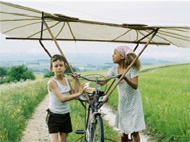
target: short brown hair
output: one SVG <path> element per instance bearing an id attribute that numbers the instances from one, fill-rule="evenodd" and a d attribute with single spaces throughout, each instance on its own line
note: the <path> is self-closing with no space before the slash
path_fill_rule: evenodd
<path id="1" fill-rule="evenodd" d="M 68 65 L 66 60 L 65 57 L 61 56 L 63 55 L 56 54 L 55 55 L 51 57 L 50 61 L 50 65 L 52 68 L 52 63 L 58 60 L 63 61 L 66 66 Z"/>

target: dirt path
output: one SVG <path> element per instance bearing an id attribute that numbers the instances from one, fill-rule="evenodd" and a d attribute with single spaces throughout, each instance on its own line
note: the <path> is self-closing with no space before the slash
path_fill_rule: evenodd
<path id="1" fill-rule="evenodd" d="M 45 113 L 47 108 L 48 108 L 49 99 L 48 94 L 45 98 L 39 105 L 36 109 L 32 117 L 28 122 L 27 126 L 23 134 L 23 136 L 21 142 L 50 142 L 49 134 L 48 133 L 48 129 L 46 123 L 45 124 L 46 113 Z"/>
<path id="2" fill-rule="evenodd" d="M 32 117 L 28 122 L 27 126 L 24 132 L 23 131 L 23 136 L 21 142 L 50 142 L 49 133 L 48 135 L 48 130 L 47 126 L 45 122 L 46 113 L 45 113 L 48 106 L 49 100 L 48 94 L 45 98 L 39 105 L 36 109 Z M 110 108 L 106 107 L 101 108 L 101 112 L 104 114 L 103 117 L 106 121 L 107 120 L 111 127 L 112 125 L 113 129 L 119 132 L 116 128 L 113 127 L 113 126 L 115 115 Z M 156 142 L 153 140 L 149 136 L 143 135 L 141 132 L 141 142 Z"/>
<path id="3" fill-rule="evenodd" d="M 101 111 L 103 114 L 104 121 L 105 119 L 111 127 L 112 126 L 114 130 L 119 132 L 119 130 L 118 129 L 114 127 L 115 115 L 115 114 L 109 107 L 104 105 L 101 109 Z M 145 135 L 142 133 L 140 133 L 141 142 L 157 142 L 154 140 L 155 139 L 147 135 Z"/>

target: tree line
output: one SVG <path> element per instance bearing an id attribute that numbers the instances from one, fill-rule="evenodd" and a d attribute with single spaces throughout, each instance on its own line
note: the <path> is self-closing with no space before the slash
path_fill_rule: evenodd
<path id="1" fill-rule="evenodd" d="M 0 84 L 6 83 L 15 82 L 22 80 L 24 80 L 24 81 L 28 79 L 33 80 L 35 80 L 35 76 L 33 72 L 34 71 L 29 70 L 27 66 L 25 65 L 21 65 L 17 66 L 14 66 L 10 68 L 2 67 L 0 67 Z"/>
<path id="2" fill-rule="evenodd" d="M 29 79 L 30 80 L 35 80 L 35 76 L 32 70 L 29 70 L 27 66 L 25 65 L 20 65 L 18 66 L 14 66 L 10 68 L 2 67 L 0 67 L 0 84 L 6 83 L 15 82 L 19 81 L 24 80 L 24 81 Z M 44 73 L 44 78 L 54 76 L 54 73 L 49 71 L 45 75 Z M 70 72 L 69 68 L 67 68 L 65 72 L 65 74 Z M 75 73 L 76 69 L 77 68 L 75 68 L 71 66 L 71 67 Z"/>

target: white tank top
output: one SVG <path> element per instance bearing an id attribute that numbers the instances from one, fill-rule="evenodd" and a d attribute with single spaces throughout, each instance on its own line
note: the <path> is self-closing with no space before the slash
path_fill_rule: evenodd
<path id="1" fill-rule="evenodd" d="M 54 93 L 48 90 L 49 94 L 49 110 L 54 113 L 59 114 L 64 114 L 69 112 L 69 106 L 68 101 L 63 103 L 58 99 Z M 65 78 L 64 78 L 66 82 L 66 86 L 63 85 L 56 80 L 54 78 L 53 80 L 57 83 L 58 87 L 58 88 L 62 94 L 62 95 L 66 96 L 69 95 L 69 92 L 71 89 L 67 79 Z"/>

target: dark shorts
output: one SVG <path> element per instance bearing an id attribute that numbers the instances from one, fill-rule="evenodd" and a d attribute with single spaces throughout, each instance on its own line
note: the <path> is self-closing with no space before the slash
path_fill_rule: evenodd
<path id="1" fill-rule="evenodd" d="M 56 133 L 60 132 L 64 133 L 68 133 L 72 132 L 72 126 L 71 122 L 70 113 L 62 114 L 55 114 L 48 112 L 46 119 L 47 125 L 48 125 L 48 129 L 50 134 L 52 133 Z"/>

